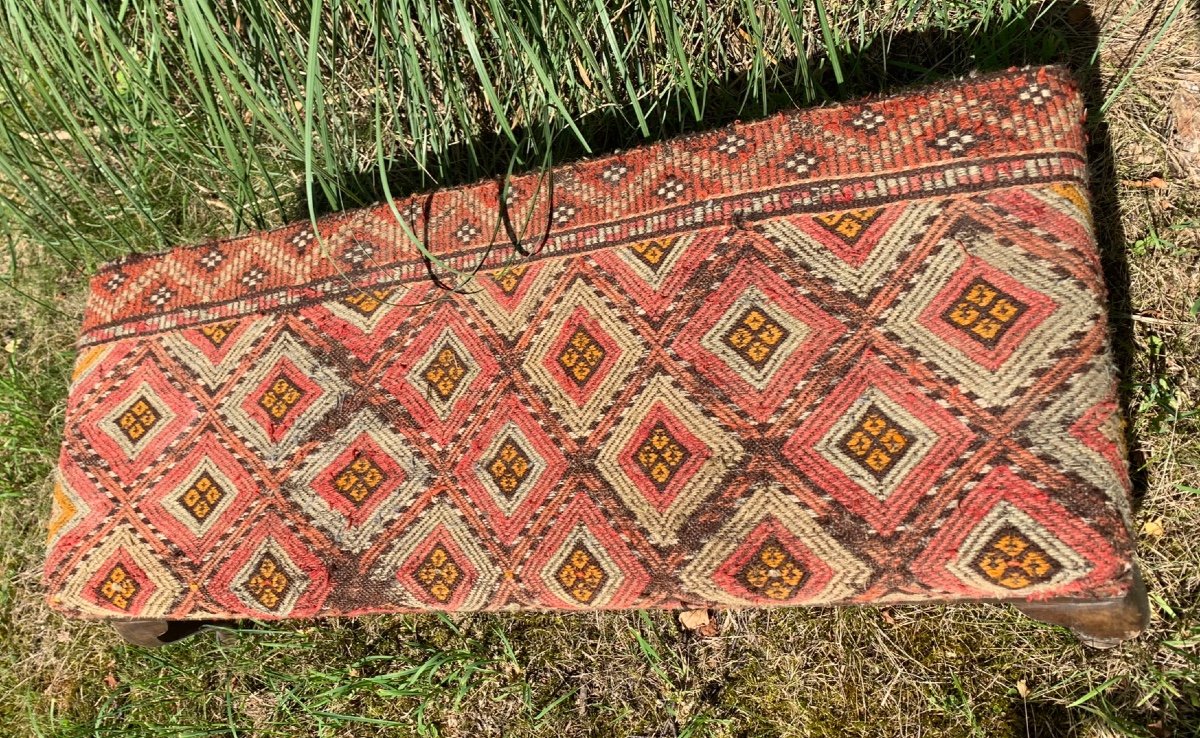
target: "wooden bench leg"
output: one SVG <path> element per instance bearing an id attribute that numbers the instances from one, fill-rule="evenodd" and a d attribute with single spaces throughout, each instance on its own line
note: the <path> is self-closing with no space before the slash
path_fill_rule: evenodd
<path id="1" fill-rule="evenodd" d="M 146 647 L 159 647 L 182 639 L 192 635 L 209 623 L 205 621 L 127 620 L 112 623 L 113 627 L 124 640 L 131 644 Z"/>
<path id="2" fill-rule="evenodd" d="M 1067 627 L 1077 634 L 1085 644 L 1098 648 L 1111 648 L 1141 633 L 1149 625 L 1149 608 L 1146 590 L 1139 571 L 1135 567 L 1133 584 L 1126 596 L 1118 599 L 1088 600 L 1065 600 L 1031 603 L 1015 603 L 1016 608 L 1031 618 L 1052 624 Z"/>

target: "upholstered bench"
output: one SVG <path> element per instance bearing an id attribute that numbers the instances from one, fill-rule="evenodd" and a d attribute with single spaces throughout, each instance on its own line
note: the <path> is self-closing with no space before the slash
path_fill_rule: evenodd
<path id="1" fill-rule="evenodd" d="M 69 399 L 44 575 L 52 606 L 71 616 L 115 620 L 138 642 L 167 641 L 191 622 L 359 615 L 378 612 L 726 607 L 941 601 L 1002 601 L 1103 642 L 1128 637 L 1143 627 L 1147 607 L 1131 557 L 1129 481 L 1106 319 L 1105 287 L 1089 212 L 1081 96 L 1066 70 L 1045 68 L 1010 71 L 850 105 L 799 111 L 511 179 L 407 197 L 375 208 L 106 265 L 92 280 Z"/>

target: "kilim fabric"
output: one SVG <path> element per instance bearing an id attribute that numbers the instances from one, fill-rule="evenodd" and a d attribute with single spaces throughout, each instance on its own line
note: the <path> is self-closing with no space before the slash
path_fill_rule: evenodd
<path id="1" fill-rule="evenodd" d="M 54 607 L 81 617 L 270 618 L 407 611 L 678 607 L 1122 596 L 1131 584 L 1128 478 L 1106 322 L 1104 285 L 1088 207 L 1082 99 L 1068 72 L 1049 68 L 1009 71 L 887 98 L 785 114 L 512 179 L 412 196 L 379 207 L 107 265 L 93 279 L 70 394 L 44 574 Z"/>

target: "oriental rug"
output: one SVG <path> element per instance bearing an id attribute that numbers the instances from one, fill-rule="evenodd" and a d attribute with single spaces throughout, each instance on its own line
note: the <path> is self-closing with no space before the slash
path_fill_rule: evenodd
<path id="1" fill-rule="evenodd" d="M 377 612 L 787 605 L 944 600 L 1121 597 L 1131 585 L 1128 477 L 1107 327 L 1105 288 L 1089 213 L 1082 97 L 1065 69 L 1012 70 L 852 104 L 792 112 L 523 176 L 401 198 L 377 207 L 107 265 L 92 280 L 70 391 L 44 578 L 55 609 L 92 618 L 284 618 Z"/>

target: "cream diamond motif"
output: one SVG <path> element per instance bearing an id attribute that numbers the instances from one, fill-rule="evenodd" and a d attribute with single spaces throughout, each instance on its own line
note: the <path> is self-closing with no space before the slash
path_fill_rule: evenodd
<path id="1" fill-rule="evenodd" d="M 701 338 L 701 345 L 720 358 L 735 372 L 752 386 L 761 391 L 768 385 L 775 372 L 804 341 L 811 331 L 807 325 L 774 305 L 769 297 L 752 285 L 732 304 L 721 320 Z"/>
<path id="2" fill-rule="evenodd" d="M 494 503 L 508 516 L 512 516 L 528 497 L 547 467 L 546 462 L 536 452 L 516 423 L 510 421 L 500 431 L 481 455 L 475 471 L 478 480 L 491 496 Z"/>
<path id="3" fill-rule="evenodd" d="M 431 406 L 442 421 L 448 420 L 458 400 L 465 394 L 481 371 L 468 350 L 451 328 L 446 328 L 432 344 L 432 348 L 419 360 L 407 376 L 407 380 Z"/>
<path id="4" fill-rule="evenodd" d="M 816 450 L 828 461 L 880 501 L 886 501 L 937 442 L 938 436 L 910 413 L 884 393 L 873 387 L 867 390 L 829 430 L 816 445 Z"/>

